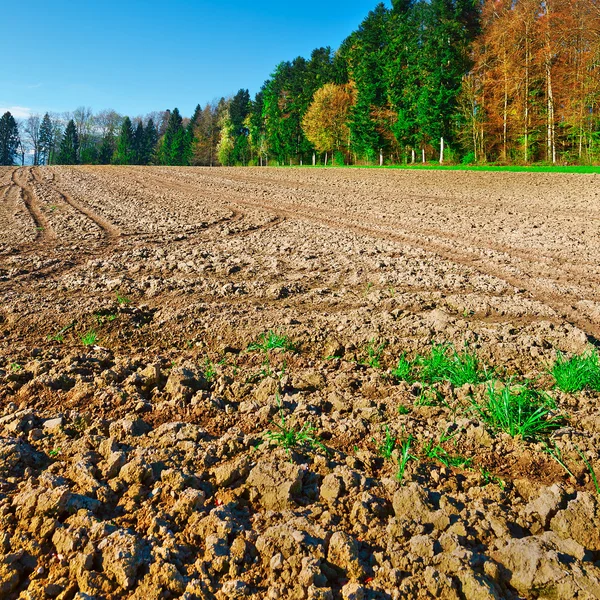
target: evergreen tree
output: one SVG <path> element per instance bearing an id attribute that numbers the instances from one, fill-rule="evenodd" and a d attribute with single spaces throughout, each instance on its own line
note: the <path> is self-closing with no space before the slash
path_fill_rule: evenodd
<path id="1" fill-rule="evenodd" d="M 144 137 L 143 152 L 141 158 L 141 164 L 146 165 L 150 164 L 153 160 L 158 140 L 158 132 L 152 118 L 151 117 L 148 121 L 144 131 Z"/>
<path id="2" fill-rule="evenodd" d="M 115 153 L 112 160 L 113 164 L 122 165 L 132 164 L 134 157 L 134 133 L 132 123 L 129 117 L 126 116 L 123 121 L 121 128 L 120 134 L 117 140 Z"/>
<path id="3" fill-rule="evenodd" d="M 109 133 L 107 133 L 102 139 L 98 153 L 98 163 L 102 165 L 106 165 L 111 164 L 113 156 L 115 152 L 115 143 L 114 136 Z"/>
<path id="4" fill-rule="evenodd" d="M 68 165 L 78 164 L 79 141 L 74 121 L 71 119 L 68 123 L 61 141 L 57 159 L 57 164 Z"/>
<path id="5" fill-rule="evenodd" d="M 193 114 L 185 130 L 184 151 L 183 164 L 188 165 L 192 164 L 193 160 L 195 133 L 197 127 L 202 117 L 202 107 L 198 104 L 195 109 Z"/>
<path id="6" fill-rule="evenodd" d="M 145 132 L 143 122 L 139 120 L 134 133 L 133 138 L 132 154 L 133 156 L 133 164 L 140 165 L 147 164 L 145 160 Z"/>
<path id="7" fill-rule="evenodd" d="M 43 118 L 40 126 L 39 135 L 39 164 L 44 165 L 49 163 L 50 153 L 53 143 L 53 127 L 48 113 L 46 113 Z"/>
<path id="8" fill-rule="evenodd" d="M 186 136 L 182 118 L 178 109 L 176 107 L 170 114 L 164 136 L 161 142 L 158 154 L 159 164 L 175 166 L 184 164 L 186 155 L 185 146 Z"/>
<path id="9" fill-rule="evenodd" d="M 0 119 L 0 166 L 13 166 L 20 147 L 20 138 L 17 124 L 11 113 L 7 111 Z"/>

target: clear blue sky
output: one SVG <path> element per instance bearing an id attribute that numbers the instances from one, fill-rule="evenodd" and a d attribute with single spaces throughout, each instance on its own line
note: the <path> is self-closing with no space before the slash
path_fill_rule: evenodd
<path id="1" fill-rule="evenodd" d="M 55 1 L 27 0 L 19 10 L 12 11 L 14 21 L 1 32 L 0 49 L 12 59 L 0 69 L 0 112 L 11 107 L 19 118 L 28 112 L 69 111 L 83 105 L 98 111 L 107 107 L 132 116 L 176 106 L 188 117 L 197 103 L 203 104 L 217 97 L 233 94 L 240 88 L 248 88 L 253 96 L 278 63 L 300 55 L 308 57 L 313 48 L 330 45 L 335 49 L 377 4 L 377 0 L 336 0 L 228 2 L 184 1 L 160 2 L 156 0 Z"/>

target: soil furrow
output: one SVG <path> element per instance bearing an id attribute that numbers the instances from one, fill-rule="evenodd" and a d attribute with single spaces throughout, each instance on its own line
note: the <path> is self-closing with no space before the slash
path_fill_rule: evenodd
<path id="1" fill-rule="evenodd" d="M 41 211 L 34 194 L 30 189 L 28 185 L 27 179 L 23 179 L 23 173 L 31 174 L 27 169 L 16 169 L 11 176 L 12 183 L 19 188 L 21 197 L 25 205 L 35 224 L 37 234 L 36 239 L 41 242 L 48 242 L 56 240 L 56 235 L 45 215 Z"/>

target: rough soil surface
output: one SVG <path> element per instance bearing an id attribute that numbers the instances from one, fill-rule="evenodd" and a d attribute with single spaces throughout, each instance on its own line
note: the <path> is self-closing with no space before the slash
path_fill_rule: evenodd
<path id="1" fill-rule="evenodd" d="M 340 170 L 55 167 L 0 170 L 0 599 L 120 599 L 218 598 L 369 599 L 432 598 L 479 600 L 507 598 L 591 599 L 600 597 L 600 502 L 582 454 L 600 476 L 600 417 L 597 392 L 566 394 L 555 390 L 548 369 L 559 351 L 578 354 L 600 338 L 600 178 L 595 175 Z M 488 365 L 516 378 L 531 378 L 549 392 L 568 419 L 553 435 L 570 475 L 534 440 L 523 440 L 490 430 L 470 408 L 470 398 L 485 394 L 485 386 L 439 386 L 440 403 L 419 403 L 422 389 L 389 376 L 400 356 L 427 352 L 433 342 L 470 346 Z M 323 444 L 286 450 L 267 436 L 282 422 L 310 433 Z M 401 441 L 413 435 L 412 454 L 402 481 L 397 481 L 398 448 L 388 460 L 378 452 L 387 429 Z M 290 338 L 298 352 L 247 350 L 268 330 Z M 424 447 L 440 440 L 446 451 L 471 460 L 462 467 L 446 466 L 423 454 Z M 369 363 L 368 348 L 382 348 L 377 364 Z"/>

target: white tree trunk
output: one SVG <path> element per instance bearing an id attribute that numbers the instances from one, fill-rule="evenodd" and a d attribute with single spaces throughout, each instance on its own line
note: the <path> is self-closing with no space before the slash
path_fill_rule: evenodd
<path id="1" fill-rule="evenodd" d="M 441 137 L 440 144 L 440 164 L 443 164 L 444 160 L 444 139 L 445 138 Z"/>
<path id="2" fill-rule="evenodd" d="M 383 166 L 384 158 L 382 149 L 380 149 L 379 165 L 382 166 Z"/>
<path id="3" fill-rule="evenodd" d="M 425 150 L 426 149 L 422 148 L 422 163 L 425 164 L 426 160 L 425 154 Z"/>
<path id="4" fill-rule="evenodd" d="M 316 156 L 315 152 L 313 152 L 312 159 L 312 166 L 314 167 L 316 164 Z"/>

